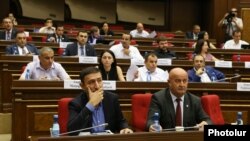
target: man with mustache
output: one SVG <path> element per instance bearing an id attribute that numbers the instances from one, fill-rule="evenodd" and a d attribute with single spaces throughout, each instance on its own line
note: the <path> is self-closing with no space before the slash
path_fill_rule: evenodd
<path id="1" fill-rule="evenodd" d="M 204 125 L 213 124 L 209 117 L 204 111 L 201 104 L 200 98 L 188 92 L 187 93 L 188 79 L 188 74 L 184 69 L 180 68 L 174 68 L 169 72 L 168 87 L 154 94 L 153 94 L 150 105 L 149 110 L 146 129 L 151 132 L 155 132 L 159 130 L 154 128 L 154 121 L 153 121 L 155 113 L 159 113 L 159 118 L 160 130 L 164 129 L 175 128 L 176 126 L 189 127 L 196 127 L 200 129 L 198 130 L 203 130 Z"/>

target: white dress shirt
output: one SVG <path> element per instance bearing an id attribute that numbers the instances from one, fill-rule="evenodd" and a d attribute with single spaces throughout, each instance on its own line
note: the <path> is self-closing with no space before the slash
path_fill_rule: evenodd
<path id="1" fill-rule="evenodd" d="M 246 44 L 244 45 L 248 45 L 250 44 L 245 41 L 241 40 L 240 39 L 238 44 L 237 45 L 233 39 L 232 39 L 230 40 L 229 40 L 224 44 L 223 49 L 241 49 L 241 45 Z"/>
<path id="2" fill-rule="evenodd" d="M 134 59 L 143 60 L 143 58 L 138 49 L 138 48 L 135 47 L 130 45 L 129 48 L 130 52 L 129 55 L 125 54 L 123 51 L 124 48 L 123 47 L 121 43 L 116 45 L 115 45 L 110 48 L 110 50 L 114 53 L 116 58 L 130 59 Z"/>
<path id="3" fill-rule="evenodd" d="M 143 30 L 142 33 L 139 33 L 137 30 L 137 29 L 133 30 L 129 33 L 133 36 L 131 37 L 141 37 L 146 38 L 150 35 L 149 34 L 147 31 Z"/>
<path id="4" fill-rule="evenodd" d="M 156 70 L 154 72 L 150 73 L 150 81 L 156 81 L 167 82 L 169 76 L 168 71 L 165 71 L 160 68 L 156 68 Z M 137 78 L 133 81 L 143 81 L 147 82 L 148 80 L 147 81 L 148 75 L 148 68 L 147 70 L 146 66 L 144 66 L 139 68 L 138 69 L 138 78 Z"/>

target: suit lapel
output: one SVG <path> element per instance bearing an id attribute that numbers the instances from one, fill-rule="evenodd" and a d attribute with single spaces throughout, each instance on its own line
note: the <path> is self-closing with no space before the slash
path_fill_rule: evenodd
<path id="1" fill-rule="evenodd" d="M 166 107 L 171 116 L 170 119 L 171 117 L 171 121 L 173 121 L 172 124 L 175 125 L 175 110 L 171 95 L 170 94 L 170 90 L 166 91 L 167 94 L 166 95 L 167 99 L 166 97 L 167 103 L 170 103 L 166 105 L 168 107 Z"/>
<path id="2" fill-rule="evenodd" d="M 102 103 L 103 105 L 103 110 L 105 119 L 105 123 L 111 123 L 109 122 L 110 120 L 109 115 L 111 114 L 105 114 L 110 112 L 109 111 L 109 110 L 107 106 L 105 105 L 109 105 L 109 103 L 108 98 L 104 98 L 106 97 L 105 94 L 106 95 L 104 91 L 104 96 Z M 105 129 L 109 128 L 107 126 L 106 125 Z"/>

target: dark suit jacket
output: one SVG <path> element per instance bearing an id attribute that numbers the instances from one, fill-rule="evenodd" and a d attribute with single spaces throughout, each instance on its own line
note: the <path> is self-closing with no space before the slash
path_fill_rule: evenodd
<path id="1" fill-rule="evenodd" d="M 108 29 L 107 35 L 109 35 L 114 36 L 114 35 L 113 31 L 109 30 Z M 105 33 L 103 29 L 100 29 L 100 35 L 105 35 Z"/>
<path id="2" fill-rule="evenodd" d="M 70 44 L 67 46 L 63 55 L 66 56 L 74 56 L 78 55 L 78 46 L 76 41 L 75 43 L 71 44 Z M 96 52 L 93 46 L 92 46 L 88 44 L 87 43 L 85 47 L 86 51 L 86 56 L 96 56 Z"/>
<path id="3" fill-rule="evenodd" d="M 84 128 L 91 127 L 92 125 L 92 112 L 85 106 L 88 102 L 88 98 L 86 93 L 82 92 L 81 94 L 74 99 L 69 103 L 69 118 L 67 126 L 68 130 L 68 131 L 72 131 Z M 115 133 L 120 131 L 121 129 L 128 128 L 127 120 L 123 117 L 118 100 L 118 96 L 116 94 L 106 91 L 104 91 L 104 98 L 102 102 L 103 106 L 103 110 L 105 119 L 105 122 L 109 125 L 105 127 Z M 80 133 L 78 132 L 71 135 L 76 135 Z"/>
<path id="4" fill-rule="evenodd" d="M 2 31 L 0 31 L 0 40 L 6 40 L 6 33 L 5 32 L 7 31 L 4 30 Z M 17 30 L 18 29 L 13 28 L 12 31 L 11 35 L 11 39 L 15 39 L 16 34 Z"/>
<path id="5" fill-rule="evenodd" d="M 70 42 L 70 41 L 67 35 L 63 34 L 61 40 L 61 42 Z M 49 42 L 50 37 L 54 37 L 56 41 L 58 40 L 56 34 L 54 33 L 55 34 L 50 34 L 47 36 L 47 40 L 45 41 Z"/>
<path id="6" fill-rule="evenodd" d="M 153 124 L 153 117 L 155 112 L 158 112 L 160 117 L 159 122 L 163 129 L 172 128 L 174 128 L 176 123 L 175 122 L 175 111 L 174 106 L 171 95 L 170 94 L 170 90 L 166 88 L 154 94 L 153 94 L 152 98 L 148 115 L 147 124 L 146 130 L 149 130 L 150 125 Z M 202 121 L 206 121 L 208 124 L 212 124 L 212 122 L 209 117 L 204 111 L 201 104 L 200 99 L 200 98 L 194 95 L 187 92 L 184 97 L 183 109 L 183 126 L 186 127 L 194 126 Z"/>
<path id="7" fill-rule="evenodd" d="M 159 48 L 158 47 L 155 51 L 154 49 L 154 52 L 157 56 L 159 58 L 176 58 L 176 56 L 175 52 L 169 50 L 167 51 L 166 52 Z"/>
<path id="8" fill-rule="evenodd" d="M 194 39 L 194 37 L 193 32 L 189 31 L 191 32 L 186 32 L 186 38 L 189 39 Z M 198 35 L 197 36 L 198 38 Z"/>
<path id="9" fill-rule="evenodd" d="M 17 44 L 14 44 L 9 46 L 6 48 L 6 54 L 17 54 L 18 56 L 19 52 Z M 32 53 L 36 55 L 39 55 L 38 49 L 34 46 L 30 44 L 26 44 L 27 50 L 28 48 L 29 53 Z"/>
<path id="10" fill-rule="evenodd" d="M 106 41 L 105 41 L 103 36 L 99 36 L 97 39 L 96 37 L 97 41 L 96 39 L 96 44 L 101 43 L 106 43 Z M 88 43 L 92 45 L 93 45 L 94 37 L 90 35 L 89 37 L 88 35 Z"/>
<path id="11" fill-rule="evenodd" d="M 205 69 L 207 74 L 211 81 L 218 81 L 220 80 L 224 82 L 225 77 L 223 73 L 217 70 L 212 67 L 208 66 L 206 66 Z M 201 77 L 197 76 L 195 71 L 193 67 L 192 69 L 188 70 L 188 74 L 189 82 L 201 82 Z"/>

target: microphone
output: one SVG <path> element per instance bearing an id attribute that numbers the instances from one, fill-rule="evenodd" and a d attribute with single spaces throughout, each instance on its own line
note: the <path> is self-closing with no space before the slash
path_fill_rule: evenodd
<path id="1" fill-rule="evenodd" d="M 162 131 L 184 131 L 186 129 L 199 129 L 199 127 L 197 126 L 192 126 L 188 127 L 179 127 L 175 128 L 177 127 L 174 128 L 162 129 Z"/>
<path id="2" fill-rule="evenodd" d="M 99 125 L 88 127 L 89 128 L 84 128 L 72 131 L 68 132 L 65 132 L 58 135 L 60 136 L 65 135 L 77 132 L 79 132 L 91 129 L 98 127 L 100 127 L 105 126 L 103 127 L 108 126 L 108 123 L 104 123 Z"/>
<path id="3" fill-rule="evenodd" d="M 232 79 L 241 77 L 241 75 L 237 74 L 235 76 L 222 79 L 214 81 L 212 82 L 219 82 L 227 80 L 231 80 Z"/>

